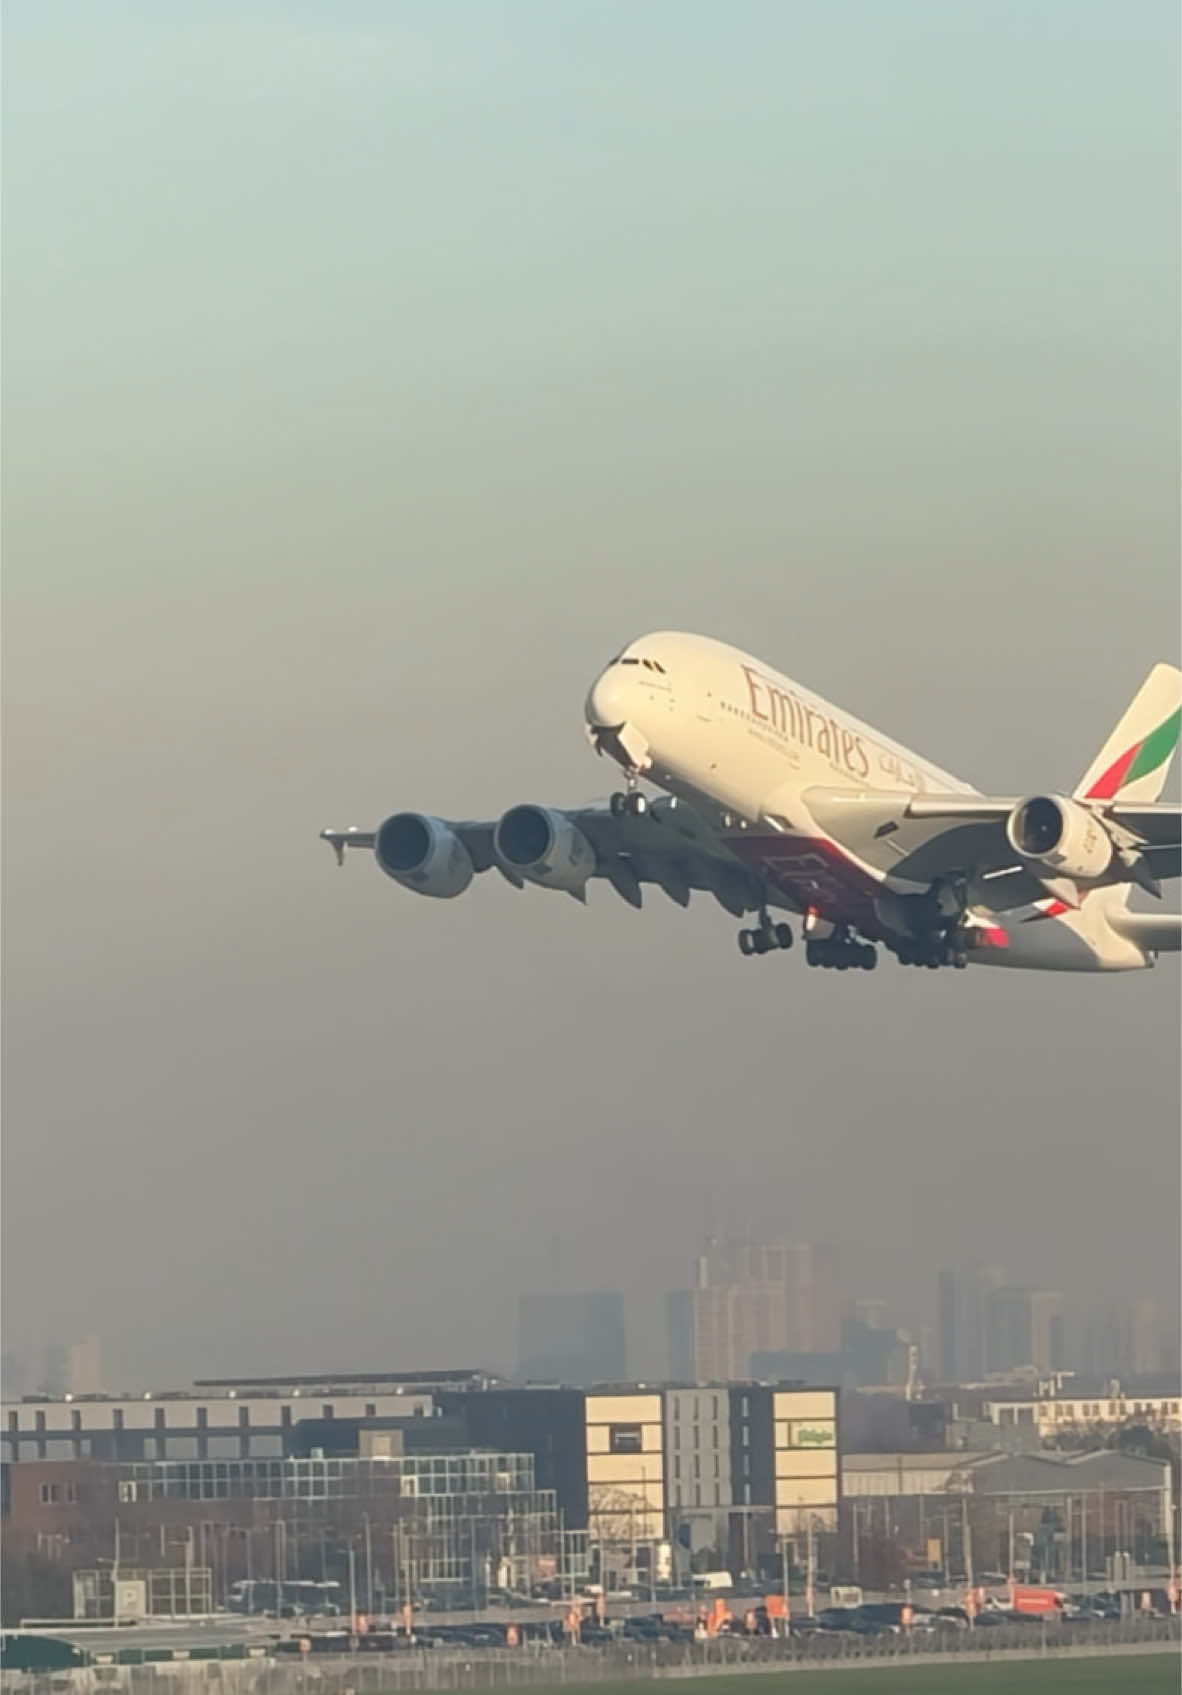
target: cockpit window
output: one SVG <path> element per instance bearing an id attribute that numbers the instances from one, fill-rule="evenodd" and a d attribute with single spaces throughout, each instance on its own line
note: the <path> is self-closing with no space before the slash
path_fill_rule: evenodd
<path id="1" fill-rule="evenodd" d="M 646 668 L 664 675 L 666 670 L 658 660 L 632 655 L 619 655 L 610 663 L 626 665 L 642 665 Z"/>

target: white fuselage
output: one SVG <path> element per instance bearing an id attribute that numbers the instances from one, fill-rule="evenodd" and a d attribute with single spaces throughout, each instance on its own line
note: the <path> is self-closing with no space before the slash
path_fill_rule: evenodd
<path id="1" fill-rule="evenodd" d="M 803 797 L 814 789 L 973 795 L 973 788 L 756 659 L 720 641 L 689 634 L 662 631 L 633 641 L 593 684 L 585 706 L 589 725 L 619 731 L 602 743 L 623 766 L 696 807 L 737 857 L 757 868 L 788 903 L 830 922 L 853 922 L 872 935 L 875 893 L 915 888 L 895 881 L 888 870 L 860 860 L 821 829 Z M 1000 915 L 977 907 L 968 915 L 988 944 L 970 953 L 973 961 L 1060 970 L 1121 970 L 1153 963 L 1144 951 L 1112 928 L 1106 915 L 1116 891 L 1099 889 L 1074 910 L 1048 916 L 1049 901 Z"/>

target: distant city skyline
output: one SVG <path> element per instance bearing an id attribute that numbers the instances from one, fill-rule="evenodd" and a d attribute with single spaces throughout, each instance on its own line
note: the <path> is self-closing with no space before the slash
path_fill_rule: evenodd
<path id="1" fill-rule="evenodd" d="M 516 1346 L 512 1355 L 442 1362 L 512 1380 L 582 1384 L 644 1378 L 674 1381 L 804 1378 L 860 1384 L 902 1382 L 908 1372 L 906 1349 L 917 1348 L 921 1378 L 928 1386 L 1002 1380 L 1024 1371 L 1126 1379 L 1176 1376 L 1182 1367 L 1178 1327 L 1167 1306 L 1154 1295 L 1098 1303 L 1009 1281 L 1005 1267 L 980 1263 L 940 1268 L 933 1278 L 935 1300 L 913 1312 L 880 1296 L 860 1296 L 835 1287 L 842 1316 L 831 1349 L 791 1346 L 785 1289 L 758 1274 L 793 1266 L 792 1244 L 712 1238 L 694 1261 L 708 1295 L 696 1309 L 693 1290 L 670 1291 L 665 1297 L 665 1355 L 654 1365 L 633 1364 L 636 1302 L 620 1290 L 525 1290 L 516 1299 Z M 73 1343 L 50 1342 L 44 1348 L 3 1350 L 4 1397 L 132 1392 L 148 1385 L 141 1380 L 104 1373 L 102 1340 L 92 1335 Z M 337 1362 L 327 1355 L 302 1362 L 312 1371 L 435 1370 L 441 1362 L 370 1353 Z M 181 1387 L 202 1373 L 194 1371 L 173 1381 L 153 1380 L 152 1388 Z M 704 1350 L 695 1358 L 692 1341 L 695 1310 Z M 274 1361 L 277 1375 L 301 1361 Z M 824 1245 L 837 1259 L 839 1244 Z"/>

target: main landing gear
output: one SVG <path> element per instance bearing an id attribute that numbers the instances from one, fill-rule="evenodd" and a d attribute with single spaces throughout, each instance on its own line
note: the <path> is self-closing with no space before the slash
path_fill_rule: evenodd
<path id="1" fill-rule="evenodd" d="M 759 927 L 750 929 L 745 928 L 738 931 L 738 943 L 740 951 L 744 956 L 762 956 L 772 951 L 789 949 L 793 944 L 793 932 L 787 923 L 773 923 L 768 914 L 764 911 L 760 916 Z"/>
<path id="2" fill-rule="evenodd" d="M 898 907 L 910 934 L 903 934 L 889 944 L 901 964 L 937 969 L 948 965 L 958 970 L 966 968 L 968 952 L 973 943 L 974 933 L 964 922 L 967 905 L 967 892 L 963 879 L 936 880 L 923 896 L 905 897 Z"/>
<path id="3" fill-rule="evenodd" d="M 806 962 L 811 967 L 831 968 L 843 971 L 850 969 L 875 970 L 879 958 L 876 949 L 872 944 L 857 942 L 847 929 L 838 927 L 829 937 L 806 940 Z"/>
<path id="4" fill-rule="evenodd" d="M 954 932 L 948 936 L 940 935 L 909 940 L 898 944 L 895 951 L 900 964 L 924 967 L 934 970 L 947 965 L 962 971 L 967 965 L 967 948 L 962 934 Z"/>

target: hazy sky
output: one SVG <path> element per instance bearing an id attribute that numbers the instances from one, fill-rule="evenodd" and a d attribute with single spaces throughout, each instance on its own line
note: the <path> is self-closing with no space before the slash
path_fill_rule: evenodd
<path id="1" fill-rule="evenodd" d="M 562 1282 L 626 1289 L 639 1371 L 661 1369 L 660 1296 L 685 1281 L 703 1224 L 840 1238 L 848 1288 L 929 1312 L 940 1260 L 982 1252 L 1022 1278 L 1095 1296 L 1172 1292 L 1178 1276 L 1178 962 L 1127 978 L 805 971 L 800 955 L 742 960 L 722 909 L 651 898 L 640 916 L 599 885 L 587 905 L 486 877 L 453 904 L 403 893 L 360 855 L 339 874 L 316 832 L 410 808 L 489 818 L 523 799 L 577 805 L 612 786 L 581 734 L 586 683 L 627 637 L 660 626 L 730 638 L 994 793 L 1074 783 L 1155 658 L 1178 657 L 1178 26 L 1175 0 L 772 0 L 768 1 L 401 0 L 7 0 L 5 49 L 5 1298 L 9 1347 L 102 1333 L 109 1386 L 236 1371 L 509 1362 L 517 1290 L 546 1282 L 559 1238 Z"/>

